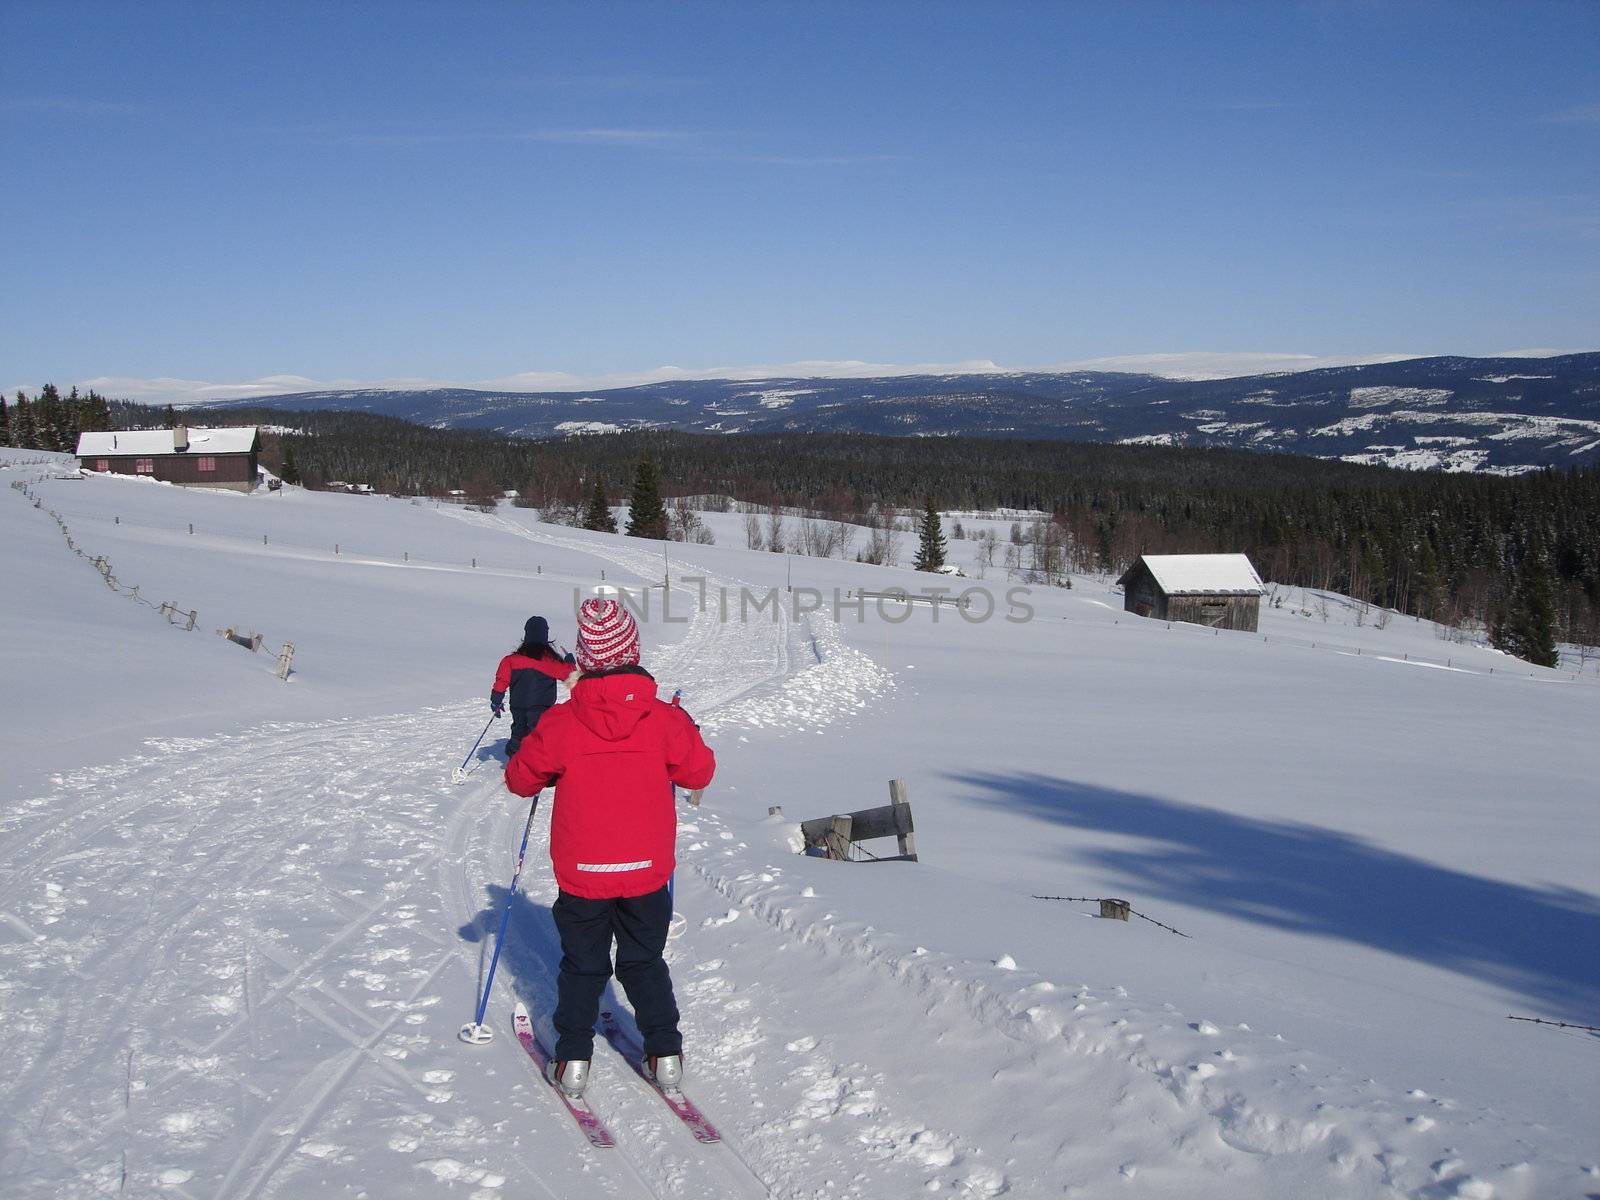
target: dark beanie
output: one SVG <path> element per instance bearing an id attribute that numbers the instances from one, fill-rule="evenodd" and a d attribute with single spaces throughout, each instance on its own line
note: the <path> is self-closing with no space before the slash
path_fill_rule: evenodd
<path id="1" fill-rule="evenodd" d="M 524 641 L 538 643 L 549 643 L 549 628 L 547 620 L 541 616 L 532 616 L 526 622 L 524 628 Z"/>

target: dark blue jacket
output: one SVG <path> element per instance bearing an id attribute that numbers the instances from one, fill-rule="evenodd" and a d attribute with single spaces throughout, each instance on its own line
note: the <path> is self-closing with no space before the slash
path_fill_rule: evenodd
<path id="1" fill-rule="evenodd" d="M 557 700 L 557 682 L 569 677 L 577 669 L 571 659 L 536 659 L 514 652 L 502 659 L 497 671 L 490 699 L 493 706 L 498 707 L 509 690 L 512 711 L 551 707 Z"/>

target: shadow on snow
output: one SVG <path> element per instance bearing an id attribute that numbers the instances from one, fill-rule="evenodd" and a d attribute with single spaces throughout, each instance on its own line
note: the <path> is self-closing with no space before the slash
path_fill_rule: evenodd
<path id="1" fill-rule="evenodd" d="M 520 889 L 512 900 L 511 914 L 496 974 L 497 980 L 510 981 L 516 997 L 530 1009 L 540 1041 L 547 1049 L 555 1044 L 550 1019 L 557 1001 L 557 973 L 562 953 L 550 906 L 536 902 Z M 474 1011 L 481 995 L 508 890 L 502 883 L 486 886 L 487 904 L 457 933 L 463 940 L 479 946 L 476 989 L 470 1001 Z M 622 1002 L 614 977 L 607 985 L 599 1009 L 613 1013 L 620 1028 L 638 1038 L 631 1009 Z M 511 1037 L 510 1009 L 493 994 L 484 1018 L 501 1036 Z"/>
<path id="2" fill-rule="evenodd" d="M 1600 896 L 1567 888 L 1538 888 L 1477 876 L 1386 849 L 1346 833 L 1302 823 L 1253 818 L 1039 774 L 962 773 L 949 777 L 980 802 L 1044 818 L 1065 826 L 1137 839 L 1137 845 L 1085 845 L 1072 850 L 1075 857 L 1117 878 L 1136 897 L 1158 897 L 1278 929 L 1363 945 L 1479 979 L 1540 1002 L 1544 1015 L 1593 1024 L 1600 1013 Z"/>

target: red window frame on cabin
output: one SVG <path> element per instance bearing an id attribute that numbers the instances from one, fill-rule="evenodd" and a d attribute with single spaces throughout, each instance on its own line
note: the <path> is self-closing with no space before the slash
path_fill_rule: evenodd
<path id="1" fill-rule="evenodd" d="M 204 473 L 216 472 L 217 466 L 217 459 L 213 456 L 200 456 L 197 460 L 197 468 L 199 472 Z"/>
<path id="2" fill-rule="evenodd" d="M 154 474 L 154 466 L 153 459 L 149 458 L 137 458 L 135 465 L 135 472 L 138 474 Z"/>
<path id="3" fill-rule="evenodd" d="M 109 459 L 101 458 L 96 460 L 95 470 L 98 472 L 108 472 L 110 468 Z"/>

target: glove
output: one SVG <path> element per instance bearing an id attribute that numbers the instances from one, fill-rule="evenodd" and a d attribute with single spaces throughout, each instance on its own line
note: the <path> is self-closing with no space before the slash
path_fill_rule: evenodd
<path id="1" fill-rule="evenodd" d="M 497 704 L 491 704 L 491 710 L 494 718 L 497 719 L 503 715 L 503 710 L 501 705 Z"/>

